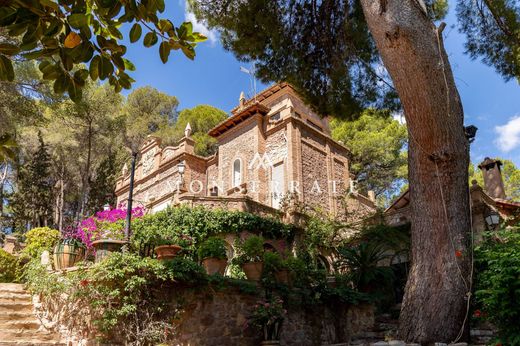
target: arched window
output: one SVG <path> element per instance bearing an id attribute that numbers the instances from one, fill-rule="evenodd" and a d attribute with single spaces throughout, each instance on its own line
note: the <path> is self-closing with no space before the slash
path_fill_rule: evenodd
<path id="1" fill-rule="evenodd" d="M 233 164 L 233 187 L 237 187 L 241 185 L 242 181 L 241 170 L 242 166 L 241 161 L 240 159 L 236 159 Z"/>

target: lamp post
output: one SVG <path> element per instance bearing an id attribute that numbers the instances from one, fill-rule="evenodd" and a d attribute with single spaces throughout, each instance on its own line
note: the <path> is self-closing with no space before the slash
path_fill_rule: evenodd
<path id="1" fill-rule="evenodd" d="M 131 231 L 131 218 L 132 208 L 133 192 L 134 184 L 135 168 L 138 152 L 132 152 L 131 170 L 130 175 L 129 192 L 128 196 L 127 209 L 125 229 L 125 241 L 129 242 Z"/>
<path id="2" fill-rule="evenodd" d="M 487 215 L 486 213 L 485 220 L 487 225 L 490 230 L 494 230 L 498 225 L 500 221 L 500 219 L 499 215 L 496 211 L 492 210 L 488 210 Z"/>

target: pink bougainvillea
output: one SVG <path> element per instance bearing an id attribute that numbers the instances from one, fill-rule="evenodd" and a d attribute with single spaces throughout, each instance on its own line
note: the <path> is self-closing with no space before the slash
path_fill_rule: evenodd
<path id="1" fill-rule="evenodd" d="M 77 239 L 84 243 L 89 250 L 92 246 L 92 242 L 101 239 L 108 239 L 121 240 L 124 236 L 124 221 L 126 218 L 126 209 L 120 208 L 105 210 L 97 212 L 92 216 L 81 221 L 78 226 L 65 232 L 64 236 L 67 238 L 72 238 Z M 145 212 L 145 207 L 139 206 L 132 209 L 131 213 L 132 219 L 144 216 Z"/>

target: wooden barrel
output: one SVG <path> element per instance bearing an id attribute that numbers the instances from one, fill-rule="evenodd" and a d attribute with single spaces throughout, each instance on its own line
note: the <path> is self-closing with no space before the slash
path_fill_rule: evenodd
<path id="1" fill-rule="evenodd" d="M 84 259 L 85 253 L 85 248 L 82 244 L 75 240 L 62 240 L 55 246 L 53 255 L 54 265 L 55 270 L 59 270 L 75 266 L 78 262 Z"/>

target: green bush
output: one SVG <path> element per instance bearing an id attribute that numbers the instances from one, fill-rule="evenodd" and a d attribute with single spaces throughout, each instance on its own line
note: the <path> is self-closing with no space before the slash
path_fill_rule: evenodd
<path id="1" fill-rule="evenodd" d="M 26 247 L 23 249 L 22 254 L 24 256 L 28 256 L 32 258 L 39 258 L 42 252 L 46 250 L 52 253 L 54 247 L 60 239 L 60 233 L 58 230 L 52 229 L 48 227 L 41 227 L 39 228 L 35 228 L 29 231 L 25 234 L 26 240 Z"/>
<path id="2" fill-rule="evenodd" d="M 7 283 L 16 281 L 16 276 L 18 264 L 17 258 L 11 254 L 0 248 L 0 283 Z"/>
<path id="3" fill-rule="evenodd" d="M 225 259 L 227 258 L 226 247 L 226 242 L 221 238 L 215 237 L 211 237 L 206 240 L 202 242 L 198 249 L 198 256 L 201 261 L 205 258 L 212 258 Z"/>
<path id="4" fill-rule="evenodd" d="M 195 246 L 211 236 L 228 233 L 239 235 L 243 231 L 257 232 L 270 239 L 280 238 L 291 239 L 294 235 L 294 227 L 273 218 L 263 217 L 246 212 L 217 209 L 210 209 L 200 206 L 195 207 L 181 206 L 164 210 L 154 214 L 147 215 L 133 222 L 132 245 L 137 249 L 150 244 L 155 244 L 166 236 L 183 235 L 192 236 Z"/>
<path id="5" fill-rule="evenodd" d="M 480 315 L 498 328 L 499 343 L 512 346 L 520 345 L 520 232 L 520 226 L 510 230 L 505 230 L 490 234 L 482 244 L 475 249 L 476 271 L 476 287 L 475 292 L 477 308 L 481 311 Z"/>
<path id="6" fill-rule="evenodd" d="M 248 262 L 258 262 L 262 261 L 264 253 L 264 238 L 260 236 L 253 235 L 242 241 L 237 240 L 235 244 L 235 249 L 238 255 L 233 258 L 234 263 L 238 264 L 242 264 Z"/>

